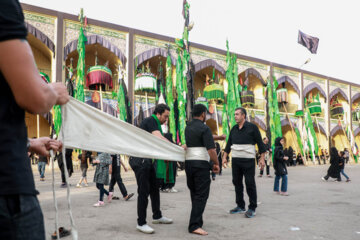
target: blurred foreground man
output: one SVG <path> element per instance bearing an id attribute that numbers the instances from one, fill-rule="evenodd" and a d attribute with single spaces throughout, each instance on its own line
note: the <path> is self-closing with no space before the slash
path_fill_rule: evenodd
<path id="1" fill-rule="evenodd" d="M 26 40 L 27 32 L 24 22 L 24 16 L 18 0 L 0 0 L 0 7 L 0 239 L 25 239 L 29 240 L 38 239 L 45 239 L 43 216 L 36 195 L 35 185 L 29 158 L 27 152 L 34 152 L 40 155 L 49 156 L 49 149 L 57 151 L 62 147 L 60 142 L 48 138 L 28 139 L 25 123 L 25 111 L 36 114 L 46 113 L 56 104 L 65 104 L 69 99 L 66 88 L 62 83 L 47 84 L 41 79 L 35 64 L 31 48 Z"/>

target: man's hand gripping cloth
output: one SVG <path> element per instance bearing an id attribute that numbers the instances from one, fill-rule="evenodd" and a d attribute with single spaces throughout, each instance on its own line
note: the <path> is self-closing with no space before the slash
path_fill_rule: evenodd
<path id="1" fill-rule="evenodd" d="M 185 159 L 185 151 L 180 147 L 157 137 L 139 128 L 118 119 L 93 107 L 72 98 L 69 102 L 61 108 L 64 116 L 64 121 L 62 125 L 61 131 L 64 131 L 64 139 L 60 139 L 66 148 L 80 149 L 89 151 L 104 152 L 112 154 L 122 154 L 135 157 L 179 161 L 183 162 Z M 62 133 L 58 134 L 61 138 Z"/>
<path id="2" fill-rule="evenodd" d="M 255 158 L 256 154 L 255 147 L 255 145 L 249 144 L 233 144 L 231 147 L 232 157 L 235 158 Z"/>

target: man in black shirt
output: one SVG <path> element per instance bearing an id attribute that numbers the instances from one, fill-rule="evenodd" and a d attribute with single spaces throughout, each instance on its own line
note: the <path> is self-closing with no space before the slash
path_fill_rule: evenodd
<path id="1" fill-rule="evenodd" d="M 202 229 L 203 221 L 202 217 L 209 195 L 211 179 L 210 178 L 210 170 L 212 169 L 214 173 L 219 173 L 219 167 L 214 140 L 210 128 L 204 124 L 207 110 L 205 106 L 201 104 L 195 104 L 192 112 L 193 116 L 193 120 L 186 125 L 185 132 L 186 144 L 187 148 L 186 155 L 185 168 L 187 179 L 187 185 L 190 191 L 191 197 L 192 207 L 188 231 L 192 233 L 203 235 L 207 235 L 208 233 Z M 213 165 L 210 164 L 209 160 L 210 160 Z"/>
<path id="2" fill-rule="evenodd" d="M 245 215 L 250 218 L 255 217 L 255 210 L 257 206 L 257 198 L 255 178 L 255 144 L 257 144 L 261 156 L 259 162 L 260 168 L 263 169 L 265 164 L 264 157 L 266 150 L 261 137 L 258 127 L 254 124 L 246 121 L 246 110 L 243 108 L 237 108 L 235 111 L 235 119 L 237 124 L 231 130 L 224 153 L 223 162 L 224 167 L 226 167 L 228 154 L 232 151 L 232 167 L 233 183 L 235 187 L 237 207 L 229 211 L 231 214 L 236 213 L 245 213 L 245 203 L 243 197 L 243 176 L 245 176 L 246 189 L 249 196 L 249 202 L 250 200 L 249 208 Z"/>
<path id="3" fill-rule="evenodd" d="M 171 224 L 173 220 L 162 216 L 160 209 L 160 195 L 159 188 L 156 181 L 156 170 L 153 163 L 157 160 L 131 157 L 129 162 L 131 167 L 135 173 L 138 187 L 138 193 L 137 208 L 138 216 L 137 223 L 138 221 L 137 229 L 144 233 L 153 233 L 154 229 L 147 225 L 146 218 L 146 214 L 148 202 L 148 197 L 150 194 L 153 214 L 153 224 L 157 224 L 161 223 L 166 224 Z M 163 136 L 162 132 L 161 125 L 168 120 L 170 108 L 165 104 L 158 104 L 155 108 L 154 112 L 151 116 L 144 119 L 141 123 L 140 128 L 166 141 L 169 141 Z"/>
<path id="4" fill-rule="evenodd" d="M 50 149 L 58 150 L 62 144 L 49 138 L 28 139 L 25 121 L 25 110 L 35 114 L 47 113 L 55 104 L 64 105 L 69 99 L 66 87 L 60 83 L 46 84 L 41 78 L 35 64 L 31 48 L 26 40 L 27 32 L 21 7 L 18 0 L 0 0 L 0 7 L 0 163 L 0 239 L 45 239 L 45 233 L 42 212 L 36 196 L 35 184 L 29 159 L 27 154 L 28 150 L 48 157 Z"/>

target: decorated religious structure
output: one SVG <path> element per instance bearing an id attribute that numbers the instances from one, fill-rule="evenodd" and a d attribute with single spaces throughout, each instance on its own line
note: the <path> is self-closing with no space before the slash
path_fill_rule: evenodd
<path id="1" fill-rule="evenodd" d="M 287 147 L 291 146 L 296 152 L 309 157 L 309 162 L 315 162 L 315 157 L 333 145 L 341 150 L 348 148 L 353 162 L 357 162 L 360 143 L 360 85 L 318 74 L 239 54 L 230 53 L 229 47 L 231 43 L 224 41 L 227 51 L 190 42 L 191 29 L 195 27 L 189 16 L 190 5 L 185 1 L 183 6 L 184 26 L 183 35 L 179 39 L 130 28 L 123 26 L 86 18 L 83 11 L 77 16 L 25 4 L 22 4 L 27 28 L 29 33 L 27 39 L 33 51 L 39 72 L 46 82 L 63 82 L 68 85 L 69 94 L 84 102 L 125 121 L 139 125 L 143 118 L 150 115 L 156 103 L 162 102 L 168 104 L 172 110 L 167 128 L 174 136 L 174 141 L 184 142 L 184 130 L 186 122 L 191 116 L 191 107 L 196 103 L 202 103 L 208 107 L 207 124 L 215 134 L 228 134 L 231 127 L 235 124 L 233 114 L 237 106 L 244 106 L 248 112 L 248 120 L 258 125 L 263 137 L 281 135 L 285 137 Z M 55 130 L 61 122 L 54 112 L 60 113 L 58 108 L 52 113 L 41 116 L 25 114 L 29 137 L 49 136 L 54 125 Z"/>

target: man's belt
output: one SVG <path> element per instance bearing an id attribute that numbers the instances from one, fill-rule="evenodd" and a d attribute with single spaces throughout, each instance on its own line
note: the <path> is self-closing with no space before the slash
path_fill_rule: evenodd
<path id="1" fill-rule="evenodd" d="M 210 157 L 206 148 L 204 147 L 188 147 L 186 151 L 185 161 L 186 160 L 194 160 L 209 161 L 210 159 Z"/>
<path id="2" fill-rule="evenodd" d="M 231 147 L 232 157 L 235 158 L 255 158 L 256 154 L 255 149 L 255 145 L 249 144 L 233 144 Z"/>

